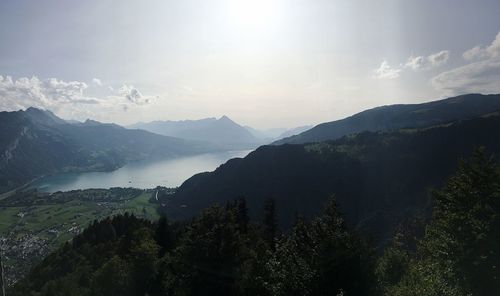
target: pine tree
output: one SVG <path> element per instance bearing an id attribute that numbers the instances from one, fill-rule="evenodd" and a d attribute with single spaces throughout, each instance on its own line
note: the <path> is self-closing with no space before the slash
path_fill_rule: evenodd
<path id="1" fill-rule="evenodd" d="M 492 291 L 500 291 L 500 174 L 492 158 L 486 156 L 483 148 L 476 151 L 470 161 L 462 161 L 457 174 L 451 178 L 442 190 L 434 192 L 436 204 L 434 209 L 433 220 L 427 229 L 427 234 L 424 243 L 425 249 L 428 255 L 445 268 L 452 271 L 453 281 L 465 290 L 471 292 L 475 295 L 486 295 Z"/>
<path id="2" fill-rule="evenodd" d="M 242 197 L 237 200 L 237 221 L 239 228 L 240 232 L 245 233 L 247 233 L 249 220 L 248 210 L 245 197 Z"/>
<path id="3" fill-rule="evenodd" d="M 156 228 L 154 237 L 156 241 L 160 247 L 160 257 L 161 257 L 169 250 L 173 247 L 173 236 L 172 232 L 170 228 L 169 222 L 166 216 L 162 215 L 159 220 Z"/>
<path id="4" fill-rule="evenodd" d="M 269 244 L 272 250 L 276 250 L 276 245 L 275 241 L 277 232 L 277 225 L 276 212 L 275 203 L 274 199 L 268 199 L 264 206 L 264 217 L 263 221 L 264 233 L 264 238 Z"/>
<path id="5" fill-rule="evenodd" d="M 500 271 L 498 267 L 500 263 L 500 176 L 499 166 L 490 157 L 485 157 L 484 148 L 479 148 L 469 161 L 461 161 L 458 172 L 450 178 L 442 189 L 433 192 L 435 202 L 432 219 L 426 230 L 424 238 L 419 242 L 416 257 L 409 261 L 408 269 L 399 283 L 386 289 L 388 295 L 428 295 L 433 296 L 492 295 L 493 291 L 500 291 Z"/>

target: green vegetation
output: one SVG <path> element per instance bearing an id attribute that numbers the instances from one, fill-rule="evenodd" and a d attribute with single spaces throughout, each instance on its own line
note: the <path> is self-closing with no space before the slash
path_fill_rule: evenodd
<path id="1" fill-rule="evenodd" d="M 459 120 L 463 120 L 472 118 L 495 112 L 500 109 L 500 95 L 496 94 L 492 95 L 468 94 L 431 102 L 418 104 L 398 104 L 378 107 L 361 112 L 340 120 L 323 123 L 316 126 L 297 135 L 282 139 L 275 142 L 274 144 L 301 144 L 339 139 L 346 135 L 358 133 L 365 131 L 388 131 L 397 129 L 416 128 L 422 128 L 450 123 Z"/>
<path id="2" fill-rule="evenodd" d="M 133 161 L 156 158 L 174 157 L 217 150 L 210 145 L 155 134 L 141 130 L 130 130 L 114 124 L 105 124 L 90 120 L 83 123 L 69 123 L 59 118 L 49 111 L 45 111 L 34 108 L 29 108 L 25 111 L 7 112 L 0 112 L 0 193 L 7 192 L 24 185 L 41 176 L 64 172 L 101 171 L 110 171 Z"/>
<path id="3" fill-rule="evenodd" d="M 100 189 L 77 190 L 66 192 L 58 192 L 51 194 L 39 192 L 34 190 L 17 192 L 0 201 L 0 235 L 4 238 L 2 242 L 3 253 L 7 259 L 5 265 L 7 280 L 10 284 L 23 275 L 44 256 L 53 251 L 79 233 L 93 221 L 121 213 L 128 212 L 140 217 L 152 220 L 158 219 L 156 205 L 149 201 L 155 191 L 129 188 L 113 188 L 108 190 Z"/>
<path id="4" fill-rule="evenodd" d="M 249 224 L 244 200 L 240 199 L 223 207 L 215 206 L 206 210 L 190 222 L 169 224 L 164 217 L 156 224 L 125 214 L 94 223 L 71 242 L 48 257 L 12 289 L 11 295 L 28 295 L 34 293 L 38 295 L 132 295 L 223 295 L 328 295 L 340 293 L 351 295 L 369 295 L 375 293 L 376 282 L 373 276 L 374 260 L 373 254 L 367 246 L 357 235 L 347 230 L 334 201 L 329 204 L 322 215 L 310 223 L 298 221 L 291 234 L 269 236 L 275 227 L 275 215 L 271 201 L 266 207 L 268 211 L 263 224 Z"/>
<path id="5" fill-rule="evenodd" d="M 389 248 L 380 259 L 379 270 L 387 295 L 455 295 L 492 295 L 500 289 L 500 167 L 484 155 L 484 151 L 478 150 L 470 162 L 462 162 L 458 171 L 447 183 L 442 190 L 434 192 L 435 204 L 431 221 L 426 227 L 424 236 L 418 240 L 416 249 L 410 248 L 400 240 L 402 236 L 397 236 L 394 245 Z"/>
<path id="6" fill-rule="evenodd" d="M 489 153 L 500 154 L 500 138 L 491 135 L 500 134 L 500 112 L 449 123 L 441 119 L 467 116 L 454 107 L 435 123 L 433 113 L 447 110 L 446 104 L 471 103 L 473 95 L 442 101 L 424 112 L 414 106 L 395 106 L 362 113 L 362 118 L 378 121 L 389 110 L 395 111 L 403 130 L 364 132 L 321 143 L 261 147 L 244 158 L 230 160 L 214 172 L 195 175 L 174 191 L 166 188 L 145 191 L 129 188 L 113 188 L 109 190 L 79 190 L 49 194 L 32 191 L 22 191 L 2 195 L 0 202 L 0 227 L 8 284 L 27 273 L 29 267 L 37 266 L 9 291 L 13 295 L 333 295 L 432 295 L 487 295 L 500 290 L 500 169 L 498 164 L 486 156 L 485 150 L 475 148 L 485 145 Z M 111 150 L 92 149 L 90 153 L 100 161 L 113 162 L 123 160 Z M 115 128 L 89 122 L 79 140 L 91 139 L 96 135 L 89 130 Z M 38 163 L 32 168 L 57 169 L 58 163 Z M 102 137 L 95 144 L 104 147 L 109 144 L 107 137 Z M 421 128 L 405 125 L 419 119 L 423 119 Z M 457 166 L 457 159 L 475 155 Z M 497 100 L 492 100 L 485 108 L 493 108 Z M 471 113 L 485 111 L 481 107 Z M 21 129 L 23 137 L 29 130 Z M 25 150 L 28 159 L 32 151 Z M 379 129 L 391 128 L 382 124 Z"/>
<path id="7" fill-rule="evenodd" d="M 1 207 L 0 210 L 0 233 L 4 234 L 7 233 L 10 228 L 17 222 L 19 218 L 17 215 L 20 211 L 23 208 L 19 207 Z"/>
<path id="8" fill-rule="evenodd" d="M 150 220 L 157 220 L 159 217 L 158 211 L 156 206 L 150 202 L 152 195 L 151 191 L 146 191 L 136 197 L 126 201 L 121 205 L 119 209 L 122 213 L 127 212 L 136 215 L 137 217 L 141 217 L 146 218 Z"/>
<path id="9" fill-rule="evenodd" d="M 222 207 L 212 206 L 190 221 L 171 223 L 163 216 L 156 224 L 127 214 L 94 222 L 84 231 L 44 260 L 30 274 L 11 289 L 11 295 L 244 295 L 381 295 L 389 296 L 438 295 L 491 295 L 500 288 L 500 168 L 491 158 L 486 157 L 483 150 L 478 150 L 470 161 L 462 161 L 457 173 L 448 180 L 441 190 L 435 191 L 431 220 L 416 216 L 401 224 L 390 244 L 379 257 L 361 236 L 347 226 L 334 199 L 330 199 L 322 213 L 309 222 L 297 215 L 292 230 L 282 233 L 275 227 L 280 210 L 273 200 L 266 201 L 262 223 L 250 223 L 246 200 L 241 198 Z"/>
<path id="10" fill-rule="evenodd" d="M 430 216 L 431 203 L 429 192 L 431 188 L 440 187 L 457 168 L 457 159 L 471 156 L 476 147 L 485 146 L 489 152 L 500 156 L 500 137 L 492 135 L 500 135 L 500 116 L 490 116 L 455 122 L 450 125 L 427 128 L 410 133 L 404 131 L 378 132 L 365 132 L 332 141 L 299 145 L 262 146 L 242 159 L 233 159 L 222 165 L 214 172 L 195 175 L 182 184 L 167 201 L 166 214 L 172 219 L 184 219 L 192 217 L 213 203 L 223 204 L 239 196 L 245 196 L 248 201 L 249 213 L 252 219 L 260 220 L 263 214 L 263 205 L 268 197 L 274 198 L 280 213 L 278 220 L 280 227 L 288 228 L 292 225 L 297 212 L 307 219 L 317 216 L 323 204 L 334 193 L 348 224 L 371 236 L 378 247 L 386 244 L 400 221 L 417 213 Z"/>

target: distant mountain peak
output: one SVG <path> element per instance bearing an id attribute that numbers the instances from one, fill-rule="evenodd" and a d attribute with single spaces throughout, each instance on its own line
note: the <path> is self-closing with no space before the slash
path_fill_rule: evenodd
<path id="1" fill-rule="evenodd" d="M 36 107 L 28 107 L 25 111 L 26 113 L 31 114 L 44 114 L 48 115 L 55 116 L 50 110 L 38 108 Z"/>
<path id="2" fill-rule="evenodd" d="M 26 110 L 26 112 L 31 112 L 44 111 L 40 109 L 35 107 L 28 107 Z"/>
<path id="3" fill-rule="evenodd" d="M 253 148 L 262 143 L 262 141 L 253 136 L 248 130 L 225 115 L 218 118 L 208 118 L 197 120 L 165 121 L 155 121 L 147 123 L 139 123 L 128 127 L 136 129 L 144 129 L 154 133 L 186 139 L 199 141 L 214 144 L 218 147 L 231 150 L 236 149 L 242 149 Z"/>
<path id="4" fill-rule="evenodd" d="M 224 115 L 218 119 L 220 120 L 218 121 L 226 121 L 235 122 L 228 117 L 229 116 Z"/>
<path id="5" fill-rule="evenodd" d="M 89 125 L 93 125 L 102 124 L 98 121 L 90 119 L 86 119 L 84 122 L 84 124 Z"/>
<path id="6" fill-rule="evenodd" d="M 66 123 L 65 121 L 57 116 L 52 112 L 50 110 L 46 110 L 34 107 L 30 107 L 25 110 L 25 114 L 32 120 L 38 123 L 47 124 L 61 124 Z"/>
<path id="7" fill-rule="evenodd" d="M 4 193 L 24 184 L 39 176 L 63 172 L 111 170 L 122 166 L 132 161 L 168 157 L 175 157 L 192 154 L 211 152 L 215 150 L 214 146 L 158 135 L 145 131 L 126 129 L 118 125 L 110 123 L 101 123 L 89 119 L 84 122 L 71 124 L 49 112 L 35 108 L 29 108 L 24 111 L 0 112 L 0 150 L 2 155 L 0 159 L 0 193 Z"/>
<path id="8" fill-rule="evenodd" d="M 91 119 L 86 119 L 82 124 L 82 125 L 87 126 L 103 126 L 112 127 L 116 128 L 123 129 L 123 127 L 117 124 L 113 123 L 105 123 Z"/>

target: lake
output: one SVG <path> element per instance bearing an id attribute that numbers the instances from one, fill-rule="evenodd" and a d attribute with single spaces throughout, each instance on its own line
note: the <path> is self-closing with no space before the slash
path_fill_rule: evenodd
<path id="1" fill-rule="evenodd" d="M 202 154 L 172 159 L 141 161 L 128 164 L 114 171 L 106 172 L 66 173 L 48 176 L 38 179 L 28 186 L 46 192 L 65 191 L 79 189 L 120 187 L 151 188 L 158 186 L 175 187 L 179 186 L 186 180 L 195 174 L 202 172 L 213 171 L 220 165 L 232 158 L 245 156 L 252 150 L 246 150 L 242 151 L 234 151 Z"/>

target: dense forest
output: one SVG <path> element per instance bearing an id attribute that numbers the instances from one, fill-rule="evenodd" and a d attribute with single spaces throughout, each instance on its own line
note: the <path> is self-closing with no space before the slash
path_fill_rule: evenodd
<path id="1" fill-rule="evenodd" d="M 431 219 L 418 216 L 410 217 L 397 228 L 389 245 L 382 251 L 375 251 L 370 241 L 345 223 L 342 212 L 334 197 L 329 199 L 321 213 L 310 220 L 296 214 L 292 229 L 281 231 L 277 223 L 281 208 L 271 198 L 266 201 L 261 222 L 250 222 L 246 200 L 242 197 L 221 206 L 214 205 L 188 221 L 171 223 L 165 216 L 155 223 L 126 214 L 95 222 L 84 231 L 34 268 L 29 275 L 10 290 L 10 295 L 281 295 L 487 295 L 500 290 L 500 166 L 480 148 L 470 160 L 460 162 L 457 172 L 438 190 L 433 191 Z"/>
<path id="2" fill-rule="evenodd" d="M 176 191 L 173 197 L 166 200 L 165 212 L 172 219 L 187 219 L 214 203 L 223 204 L 241 195 L 247 198 L 251 219 L 262 220 L 262 205 L 267 198 L 274 198 L 280 211 L 279 222 L 284 228 L 292 225 L 296 212 L 308 218 L 316 216 L 329 197 L 334 193 L 349 225 L 369 234 L 379 242 L 388 240 L 398 223 L 407 217 L 419 212 L 430 215 L 429 189 L 443 186 L 444 181 L 457 169 L 457 159 L 471 156 L 475 148 L 485 145 L 489 153 L 500 154 L 500 138 L 491 135 L 500 134 L 500 112 L 472 119 L 419 129 L 405 129 L 386 132 L 365 132 L 344 137 L 338 140 L 300 145 L 262 146 L 244 158 L 230 160 L 213 172 L 198 174 L 187 180 Z"/>

